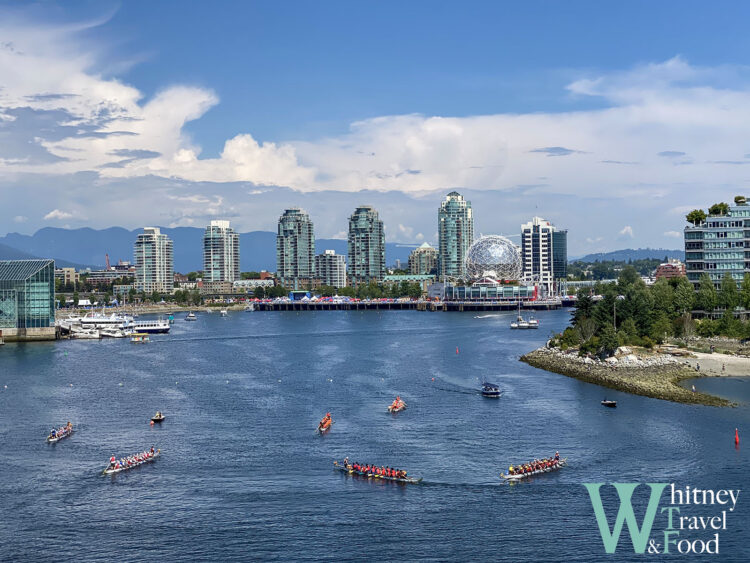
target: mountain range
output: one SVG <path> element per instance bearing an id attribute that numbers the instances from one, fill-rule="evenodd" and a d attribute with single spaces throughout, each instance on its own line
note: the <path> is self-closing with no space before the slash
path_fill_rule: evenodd
<path id="1" fill-rule="evenodd" d="M 662 259 L 666 257 L 678 259 L 684 261 L 684 250 L 656 249 L 647 248 L 645 249 L 626 249 L 602 253 L 589 254 L 574 260 L 585 262 L 622 261 L 646 259 Z"/>
<path id="2" fill-rule="evenodd" d="M 102 268 L 105 263 L 105 254 L 109 254 L 110 262 L 114 265 L 118 260 L 133 261 L 133 244 L 141 229 L 129 230 L 119 227 L 96 230 L 88 228 L 70 229 L 48 227 L 39 230 L 32 235 L 10 233 L 0 238 L 0 259 L 25 259 L 37 257 L 54 258 L 58 266 L 67 267 L 73 264 L 80 267 Z M 276 232 L 254 231 L 240 234 L 240 251 L 241 271 L 276 271 Z M 161 232 L 173 239 L 174 270 L 185 273 L 202 269 L 202 245 L 203 229 L 192 227 L 162 228 Z M 412 249 L 418 246 L 398 243 L 386 243 L 386 259 L 389 266 L 399 259 L 405 264 Z M 345 255 L 347 251 L 347 241 L 342 239 L 315 239 L 316 254 L 329 249 Z"/>

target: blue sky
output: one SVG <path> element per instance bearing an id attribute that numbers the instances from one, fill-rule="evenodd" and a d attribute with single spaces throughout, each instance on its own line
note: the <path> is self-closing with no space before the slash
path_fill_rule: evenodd
<path id="1" fill-rule="evenodd" d="M 744 133 L 750 125 L 747 16 L 750 9 L 744 3 L 654 2 L 456 2 L 210 2 L 90 2 L 29 4 L 11 1 L 0 5 L 0 194 L 9 204 L 0 209 L 0 231 L 32 232 L 41 226 L 139 226 L 149 223 L 202 226 L 209 218 L 228 217 L 242 230 L 270 229 L 285 206 L 305 205 L 316 210 L 319 237 L 341 236 L 354 205 L 378 202 L 390 240 L 406 242 L 434 241 L 436 207 L 450 189 L 463 190 L 477 202 L 477 227 L 481 232 L 515 233 L 520 222 L 538 213 L 569 229 L 573 254 L 630 246 L 680 246 L 683 210 L 747 192 L 750 140 Z"/>

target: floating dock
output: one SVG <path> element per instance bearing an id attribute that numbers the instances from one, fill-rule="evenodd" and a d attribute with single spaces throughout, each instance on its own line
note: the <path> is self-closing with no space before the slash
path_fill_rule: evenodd
<path id="1" fill-rule="evenodd" d="M 406 301 L 402 302 L 337 302 L 286 301 L 282 302 L 255 303 L 255 309 L 261 311 L 355 311 L 378 310 L 412 310 L 434 312 L 470 312 L 493 311 L 516 311 L 519 306 L 516 302 L 449 301 L 439 302 Z M 522 310 L 554 310 L 562 308 L 562 304 L 558 302 L 530 302 L 522 304 Z"/>

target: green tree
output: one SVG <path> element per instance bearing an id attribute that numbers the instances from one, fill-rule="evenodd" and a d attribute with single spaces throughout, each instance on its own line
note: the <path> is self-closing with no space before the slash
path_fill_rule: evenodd
<path id="1" fill-rule="evenodd" d="M 640 279 L 639 273 L 633 265 L 628 265 L 623 268 L 618 278 L 618 285 L 620 288 L 620 292 L 623 293 L 630 286 Z"/>
<path id="2" fill-rule="evenodd" d="M 741 195 L 738 195 L 734 197 L 734 199 L 735 205 L 739 206 L 746 205 L 746 197 Z"/>
<path id="3" fill-rule="evenodd" d="M 633 345 L 638 343 L 638 331 L 637 327 L 633 318 L 629 318 L 622 322 L 618 331 L 618 336 L 622 335 L 622 339 L 624 343 Z"/>
<path id="4" fill-rule="evenodd" d="M 666 338 L 673 335 L 673 324 L 668 316 L 664 312 L 659 312 L 653 322 L 652 322 L 650 335 L 651 339 L 661 344 Z"/>
<path id="5" fill-rule="evenodd" d="M 670 283 L 674 286 L 674 290 L 673 307 L 677 313 L 684 314 L 692 310 L 695 300 L 695 291 L 692 285 L 685 276 L 681 276 L 672 279 Z"/>
<path id="6" fill-rule="evenodd" d="M 74 306 L 77 307 L 80 300 L 80 297 L 78 292 L 74 292 L 72 297 Z"/>
<path id="7" fill-rule="evenodd" d="M 717 215 L 721 216 L 727 214 L 729 210 L 729 205 L 724 202 L 719 202 L 721 203 L 716 203 L 709 208 L 709 215 Z"/>
<path id="8" fill-rule="evenodd" d="M 739 301 L 740 305 L 746 309 L 750 309 L 750 273 L 745 273 L 743 279 L 741 287 L 740 297 Z"/>
<path id="9" fill-rule="evenodd" d="M 718 304 L 722 307 L 728 310 L 733 310 L 739 304 L 739 296 L 737 290 L 737 286 L 735 281 L 730 273 L 726 272 L 722 279 L 720 291 L 718 293 Z"/>
<path id="10" fill-rule="evenodd" d="M 688 213 L 686 217 L 687 222 L 697 225 L 703 223 L 707 216 L 703 210 L 699 209 L 695 209 Z"/>
<path id="11" fill-rule="evenodd" d="M 695 304 L 698 309 L 708 312 L 713 311 L 716 307 L 718 302 L 718 298 L 716 290 L 708 274 L 704 273 L 701 277 L 698 291 L 696 297 Z"/>
<path id="12" fill-rule="evenodd" d="M 254 297 L 258 299 L 264 299 L 266 295 L 265 287 L 261 286 L 256 286 L 253 293 Z"/>
<path id="13" fill-rule="evenodd" d="M 653 298 L 655 310 L 664 312 L 667 316 L 671 314 L 673 310 L 674 292 L 673 288 L 665 278 L 661 278 L 656 283 L 651 286 L 651 294 Z"/>
<path id="14" fill-rule="evenodd" d="M 619 343 L 614 327 L 610 324 L 607 324 L 601 331 L 599 340 L 600 350 L 602 354 L 608 357 L 612 355 L 618 347 Z"/>

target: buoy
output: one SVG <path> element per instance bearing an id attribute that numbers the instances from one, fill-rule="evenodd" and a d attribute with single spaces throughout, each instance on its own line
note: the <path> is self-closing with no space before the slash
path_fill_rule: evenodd
<path id="1" fill-rule="evenodd" d="M 152 419 L 150 422 L 150 426 L 154 426 L 154 422 Z"/>
<path id="2" fill-rule="evenodd" d="M 456 354 L 459 354 L 459 349 L 460 348 L 456 347 Z"/>
<path id="3" fill-rule="evenodd" d="M 432 381 L 435 381 L 435 379 L 433 376 Z"/>
<path id="4" fill-rule="evenodd" d="M 739 441 L 738 430 L 736 427 L 735 432 L 735 444 L 739 444 Z"/>

